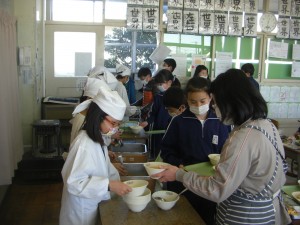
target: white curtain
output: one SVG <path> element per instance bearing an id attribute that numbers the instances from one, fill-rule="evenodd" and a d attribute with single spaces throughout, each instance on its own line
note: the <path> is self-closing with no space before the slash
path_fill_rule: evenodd
<path id="1" fill-rule="evenodd" d="M 17 167 L 17 163 L 21 160 L 23 152 L 22 129 L 19 95 L 17 64 L 16 32 L 16 19 L 5 11 L 0 8 L 0 185 L 11 184 L 12 178 L 14 175 L 14 171 Z"/>

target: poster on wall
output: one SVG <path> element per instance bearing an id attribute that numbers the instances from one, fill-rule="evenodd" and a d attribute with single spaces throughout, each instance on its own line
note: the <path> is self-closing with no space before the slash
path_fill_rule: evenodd
<path id="1" fill-rule="evenodd" d="M 137 6 L 138 7 L 132 6 L 128 6 L 127 9 L 127 29 L 130 30 L 142 30 L 142 10 L 141 8 Z"/>
<path id="2" fill-rule="evenodd" d="M 206 61 L 206 56 L 204 55 L 192 55 L 191 73 L 191 76 L 193 76 L 195 72 L 196 67 L 199 65 L 205 65 Z"/>
<path id="3" fill-rule="evenodd" d="M 215 12 L 214 17 L 214 34 L 219 35 L 227 35 L 228 33 L 228 13 L 226 12 Z"/>
<path id="4" fill-rule="evenodd" d="M 198 33 L 199 23 L 198 24 L 199 18 L 199 14 L 197 10 L 183 10 L 183 33 L 192 34 L 196 34 Z"/>
<path id="5" fill-rule="evenodd" d="M 300 18 L 293 18 L 293 16 L 290 20 L 290 38 L 293 39 L 300 39 Z"/>
<path id="6" fill-rule="evenodd" d="M 245 13 L 252 13 L 257 14 L 258 12 L 258 0 L 245 0 L 244 7 L 245 7 L 244 10 Z"/>
<path id="7" fill-rule="evenodd" d="M 244 21 L 244 36 L 249 37 L 256 37 L 257 35 L 257 14 L 245 14 Z"/>
<path id="8" fill-rule="evenodd" d="M 231 52 L 216 52 L 216 60 L 215 73 L 215 77 L 222 73 L 226 72 L 228 69 L 232 68 L 232 61 L 233 53 Z"/>
<path id="9" fill-rule="evenodd" d="M 243 12 L 244 10 L 244 0 L 230 0 L 229 7 L 229 11 L 238 12 Z"/>
<path id="10" fill-rule="evenodd" d="M 213 34 L 214 26 L 214 13 L 211 11 L 200 11 L 200 15 L 199 22 L 200 20 L 199 27 L 199 33 L 205 35 L 211 35 Z"/>
<path id="11" fill-rule="evenodd" d="M 214 10 L 214 0 L 200 0 L 200 11 L 203 10 Z"/>
<path id="12" fill-rule="evenodd" d="M 278 30 L 276 36 L 278 38 L 282 38 L 284 39 L 289 38 L 290 26 L 290 22 L 289 24 L 290 20 L 289 17 L 281 17 L 281 15 L 278 19 L 278 26 L 277 24 Z"/>
<path id="13" fill-rule="evenodd" d="M 292 68 L 291 77 L 295 77 L 299 78 L 300 76 L 300 62 L 298 62 L 294 61 L 292 64 Z"/>
<path id="14" fill-rule="evenodd" d="M 292 60 L 300 60 L 300 45 L 298 44 L 293 44 L 292 53 Z"/>
<path id="15" fill-rule="evenodd" d="M 167 1 L 168 3 L 168 9 L 173 8 L 178 8 L 183 9 L 183 0 L 169 0 Z"/>
<path id="16" fill-rule="evenodd" d="M 228 11 L 229 5 L 229 1 L 231 0 L 215 0 L 214 9 L 217 11 Z"/>
<path id="17" fill-rule="evenodd" d="M 284 43 L 272 41 L 270 41 L 269 48 L 268 57 L 279 58 L 283 59 L 287 59 L 288 53 L 288 43 Z"/>
<path id="18" fill-rule="evenodd" d="M 291 0 L 278 0 L 278 12 L 279 16 L 290 16 L 291 12 Z"/>
<path id="19" fill-rule="evenodd" d="M 159 0 L 143 0 L 143 5 L 150 6 L 155 6 L 159 7 Z"/>
<path id="20" fill-rule="evenodd" d="M 243 14 L 241 13 L 230 12 L 229 16 L 229 20 L 228 35 L 235 36 L 241 36 L 242 34 L 242 30 Z"/>
<path id="21" fill-rule="evenodd" d="M 183 11 L 179 9 L 168 9 L 167 14 L 168 22 L 167 27 L 167 31 L 169 32 L 182 33 L 182 22 L 183 24 L 182 17 Z"/>
<path id="22" fill-rule="evenodd" d="M 159 19 L 159 8 L 157 7 L 147 7 L 143 8 L 143 31 L 147 31 L 151 32 L 152 31 L 158 31 Z"/>
<path id="23" fill-rule="evenodd" d="M 298 0 L 292 0 L 292 4 L 290 5 L 292 5 L 291 10 L 291 16 L 299 17 L 300 15 L 300 1 Z"/>
<path id="24" fill-rule="evenodd" d="M 200 0 L 184 0 L 184 9 L 194 9 L 198 10 L 200 6 Z"/>

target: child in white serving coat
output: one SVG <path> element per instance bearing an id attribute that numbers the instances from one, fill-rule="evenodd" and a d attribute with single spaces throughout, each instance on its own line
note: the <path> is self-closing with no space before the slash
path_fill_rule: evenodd
<path id="1" fill-rule="evenodd" d="M 90 101 L 90 105 L 85 104 L 88 108 L 83 128 L 79 133 L 72 143 L 67 159 L 62 170 L 62 175 L 64 184 L 60 215 L 60 224 L 63 225 L 96 225 L 98 216 L 98 205 L 101 201 L 110 199 L 110 191 L 120 195 L 124 195 L 131 191 L 130 187 L 120 181 L 119 174 L 110 161 L 107 148 L 104 142 L 103 136 L 111 136 L 118 128 L 118 124 L 123 118 L 126 107 L 125 103 L 115 91 L 100 89 L 98 95 Z"/>

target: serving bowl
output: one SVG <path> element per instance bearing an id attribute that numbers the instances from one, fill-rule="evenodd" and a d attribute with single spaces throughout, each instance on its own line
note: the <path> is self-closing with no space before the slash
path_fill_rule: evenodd
<path id="1" fill-rule="evenodd" d="M 123 182 L 124 183 L 131 187 L 132 189 L 132 191 L 127 194 L 125 195 L 129 197 L 139 196 L 143 194 L 146 188 L 149 183 L 148 181 L 144 180 L 128 180 Z"/>
<path id="2" fill-rule="evenodd" d="M 127 195 L 123 196 L 123 199 L 126 204 L 131 211 L 135 212 L 139 212 L 146 208 L 147 204 L 151 201 L 151 193 L 150 189 L 146 188 L 143 194 L 139 196 L 129 196 Z"/>
<path id="3" fill-rule="evenodd" d="M 148 163 L 144 163 L 144 166 L 149 176 L 151 176 L 160 172 L 164 171 L 165 169 L 160 168 L 160 166 L 163 166 L 170 165 L 170 164 L 162 162 L 146 162 Z M 153 179 L 159 179 L 159 177 L 155 178 L 151 177 Z"/>
<path id="4" fill-rule="evenodd" d="M 220 154 L 209 154 L 208 156 L 212 165 L 215 166 L 219 163 L 220 158 Z"/>
<path id="5" fill-rule="evenodd" d="M 138 125 L 134 126 L 130 126 L 131 131 L 135 134 L 139 134 L 143 129 L 143 127 Z"/>
<path id="6" fill-rule="evenodd" d="M 163 190 L 161 191 L 153 192 L 152 197 L 157 205 L 157 206 L 163 210 L 168 210 L 172 208 L 176 203 L 179 199 L 179 195 L 177 193 L 170 191 Z"/>

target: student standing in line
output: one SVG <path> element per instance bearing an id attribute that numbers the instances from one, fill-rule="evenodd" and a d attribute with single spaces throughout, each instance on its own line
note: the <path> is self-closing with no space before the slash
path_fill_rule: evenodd
<path id="1" fill-rule="evenodd" d="M 130 105 L 136 102 L 136 93 L 134 81 L 130 76 L 131 76 L 131 70 L 127 67 L 123 65 L 119 64 L 117 64 L 116 67 L 116 71 L 117 75 L 116 76 L 117 80 L 121 81 L 125 87 L 126 89 Z"/>
<path id="2" fill-rule="evenodd" d="M 141 116 L 143 120 L 145 120 L 148 114 L 150 109 L 153 102 L 154 96 L 159 93 L 159 90 L 158 90 L 156 85 L 154 79 L 152 79 L 152 75 L 151 70 L 147 67 L 142 67 L 138 72 L 138 76 L 139 78 L 142 82 L 143 86 L 141 90 L 142 92 L 142 98 L 135 103 L 134 105 L 139 106 L 141 106 Z"/>
<path id="3" fill-rule="evenodd" d="M 110 191 L 120 195 L 124 195 L 131 191 L 130 187 L 122 182 L 117 171 L 110 162 L 107 147 L 104 142 L 103 136 L 110 136 L 118 129 L 118 125 L 123 118 L 126 107 L 125 103 L 115 91 L 109 91 L 104 89 L 100 89 L 99 94 L 90 101 L 83 128 L 70 146 L 70 151 L 62 170 L 62 175 L 64 184 L 60 215 L 60 225 L 72 225 L 76 224 L 85 225 L 96 225 L 98 214 L 98 205 L 101 201 L 110 199 Z"/>
<path id="4" fill-rule="evenodd" d="M 266 102 L 258 91 L 248 80 L 241 70 L 235 69 L 231 69 L 220 75 L 211 83 L 211 91 L 215 110 L 218 117 L 225 125 L 235 125 L 222 149 L 220 161 L 216 167 L 216 171 L 214 175 L 209 177 L 199 175 L 193 172 L 187 172 L 175 166 L 166 166 L 164 171 L 154 176 L 159 177 L 161 182 L 172 181 L 176 180 L 180 182 L 191 191 L 202 197 L 218 203 L 216 219 L 216 225 L 230 224 L 269 225 L 269 224 L 282 225 L 290 224 L 291 221 L 281 197 L 280 191 L 286 181 L 286 177 L 287 165 L 285 161 L 284 148 L 278 131 L 275 127 L 267 118 L 268 111 Z"/>
<path id="5" fill-rule="evenodd" d="M 193 77 L 201 77 L 208 80 L 210 83 L 210 79 L 208 75 L 208 70 L 206 66 L 202 65 L 198 65 L 195 70 Z"/>
<path id="6" fill-rule="evenodd" d="M 245 73 L 249 80 L 254 86 L 258 91 L 259 89 L 259 85 L 257 81 L 253 78 L 254 71 L 255 71 L 253 64 L 249 63 L 244 64 L 241 68 L 241 70 Z"/>
<path id="7" fill-rule="evenodd" d="M 180 88 L 180 83 L 178 79 L 169 71 L 165 69 L 161 69 L 154 77 L 154 80 L 157 86 L 157 87 L 160 92 L 154 96 L 154 100 L 150 110 L 147 119 L 139 125 L 150 130 L 164 130 L 167 128 L 170 118 L 171 118 L 163 104 L 163 96 L 166 90 L 172 86 L 179 86 Z M 151 141 L 151 153 L 153 158 L 156 158 L 159 152 L 160 148 L 160 144 L 163 134 L 156 134 L 151 137 L 150 143 Z"/>
<path id="8" fill-rule="evenodd" d="M 165 93 L 163 97 L 163 103 L 170 116 L 173 118 L 175 116 L 179 115 L 183 112 L 185 111 L 187 103 L 186 101 L 186 97 L 183 90 L 181 88 L 177 87 L 170 87 Z"/>
<path id="9" fill-rule="evenodd" d="M 163 69 L 169 70 L 173 75 L 173 72 L 175 69 L 177 65 L 175 60 L 172 58 L 166 58 L 163 62 Z"/>
<path id="10" fill-rule="evenodd" d="M 161 142 L 161 153 L 160 155 L 163 161 L 182 168 L 189 165 L 209 161 L 208 154 L 219 154 L 228 136 L 228 127 L 221 123 L 210 106 L 211 98 L 209 90 L 209 82 L 205 79 L 198 77 L 193 77 L 187 83 L 185 91 L 187 99 L 188 107 L 183 113 L 173 118 Z M 213 224 L 216 208 L 216 204 L 215 203 L 200 197 L 189 191 L 184 193 L 191 204 L 204 220 L 208 224 Z M 182 183 L 176 181 L 167 183 L 167 189 L 178 193 L 184 189 Z"/>

